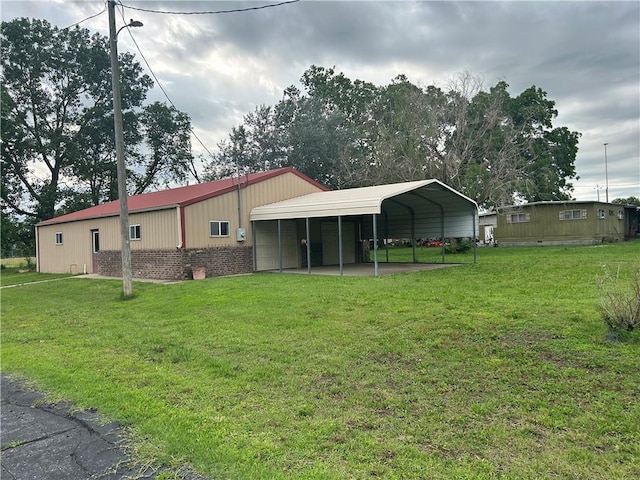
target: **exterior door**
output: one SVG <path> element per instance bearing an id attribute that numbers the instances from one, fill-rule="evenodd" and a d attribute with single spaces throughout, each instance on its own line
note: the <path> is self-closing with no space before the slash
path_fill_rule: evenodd
<path id="1" fill-rule="evenodd" d="M 492 244 L 494 240 L 493 231 L 493 226 L 487 224 L 484 228 L 485 237 L 484 239 L 484 243 L 488 244 Z"/>
<path id="2" fill-rule="evenodd" d="M 99 268 L 99 264 L 98 253 L 100 249 L 99 230 L 91 230 L 92 252 L 92 263 L 91 267 L 92 269 L 91 273 L 98 273 Z"/>

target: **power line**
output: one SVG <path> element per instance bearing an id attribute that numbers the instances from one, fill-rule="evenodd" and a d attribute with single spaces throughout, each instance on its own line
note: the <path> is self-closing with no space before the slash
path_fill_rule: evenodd
<path id="1" fill-rule="evenodd" d="M 127 30 L 132 40 L 149 71 L 155 80 L 157 84 L 172 107 L 178 110 L 174 103 L 171 99 L 159 80 L 140 48 L 132 33 L 130 28 Z M 190 126 L 190 130 L 193 135 L 202 147 L 209 155 L 212 159 L 216 160 L 214 156 L 195 132 L 193 126 Z M 124 11 L 121 11 L 122 18 L 126 25 L 127 22 L 124 15 Z M 125 6 L 121 4 L 123 7 Z"/>
<path id="2" fill-rule="evenodd" d="M 251 7 L 227 10 L 209 11 L 191 11 L 187 12 L 181 11 L 164 11 L 148 9 L 138 7 L 134 7 L 120 3 L 123 7 L 139 11 L 150 13 L 172 15 L 210 15 L 236 13 L 272 8 L 299 2 L 301 0 L 288 0 L 277 3 L 264 5 L 255 7 Z"/>
<path id="3" fill-rule="evenodd" d="M 63 28 L 62 30 L 66 30 L 74 27 L 79 25 L 84 22 L 96 17 L 102 14 L 106 11 L 106 4 L 102 11 L 88 17 L 73 24 Z"/>

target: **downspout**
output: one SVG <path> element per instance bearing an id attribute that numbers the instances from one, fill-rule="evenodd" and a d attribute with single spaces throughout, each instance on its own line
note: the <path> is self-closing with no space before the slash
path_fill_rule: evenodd
<path id="1" fill-rule="evenodd" d="M 176 210 L 177 219 L 178 233 L 178 242 L 177 249 L 185 249 L 185 243 L 184 220 L 184 216 L 183 207 L 177 205 Z"/>
<path id="2" fill-rule="evenodd" d="M 237 183 L 238 215 L 238 228 L 242 228 L 242 222 L 241 201 L 241 187 L 240 183 L 241 181 L 239 169 L 239 166 L 237 165 Z"/>
<path id="3" fill-rule="evenodd" d="M 40 252 L 39 231 L 39 227 L 35 225 L 35 229 L 36 249 L 36 269 L 40 274 Z"/>
<path id="4" fill-rule="evenodd" d="M 253 244 L 252 248 L 253 254 L 253 272 L 257 271 L 257 240 L 256 225 L 256 221 L 251 221 L 252 227 L 252 240 Z"/>
<path id="5" fill-rule="evenodd" d="M 182 216 L 180 210 L 180 206 L 179 204 L 176 208 L 176 217 L 178 224 L 178 244 L 176 247 L 177 250 L 181 249 L 184 243 L 184 241 L 182 233 Z"/>

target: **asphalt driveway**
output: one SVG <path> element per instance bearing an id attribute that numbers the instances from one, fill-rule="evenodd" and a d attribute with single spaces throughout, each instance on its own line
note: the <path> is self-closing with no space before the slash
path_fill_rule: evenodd
<path id="1" fill-rule="evenodd" d="M 161 467 L 135 464 L 127 453 L 119 423 L 102 424 L 96 411 L 73 411 L 70 403 L 47 403 L 41 393 L 28 389 L 22 381 L 1 374 L 0 437 L 1 448 L 0 459 L 0 478 L 8 480 L 85 480 L 89 479 L 112 480 L 128 479 L 151 480 L 167 470 Z M 202 477 L 187 472 L 177 476 L 186 480 L 207 480 Z"/>

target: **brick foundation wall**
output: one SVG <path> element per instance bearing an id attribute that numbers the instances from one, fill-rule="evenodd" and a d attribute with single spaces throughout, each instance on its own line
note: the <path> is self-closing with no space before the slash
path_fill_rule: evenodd
<path id="1" fill-rule="evenodd" d="M 249 245 L 239 247 L 221 247 L 201 249 L 169 250 L 135 250 L 131 252 L 132 260 L 132 278 L 168 280 L 184 280 L 193 278 L 193 268 L 203 267 L 206 272 L 206 277 L 213 277 L 249 273 L 253 272 L 253 249 Z M 98 274 L 113 277 L 122 277 L 121 251 L 103 251 L 98 252 Z"/>

